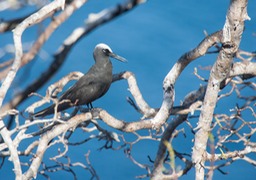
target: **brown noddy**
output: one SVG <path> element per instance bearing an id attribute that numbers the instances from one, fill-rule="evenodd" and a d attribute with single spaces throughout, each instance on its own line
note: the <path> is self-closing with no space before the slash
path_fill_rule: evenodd
<path id="1" fill-rule="evenodd" d="M 94 50 L 93 55 L 95 62 L 95 64 L 90 68 L 88 72 L 81 77 L 76 83 L 60 96 L 59 100 L 60 104 L 58 104 L 57 111 L 58 112 L 62 111 L 73 106 L 87 105 L 88 107 L 92 108 L 92 102 L 101 97 L 107 92 L 112 82 L 112 64 L 110 60 L 110 57 L 114 58 L 120 61 L 124 62 L 128 61 L 126 59 L 118 55 L 114 54 L 109 46 L 105 44 L 101 43 L 96 46 Z M 43 117 L 54 113 L 56 104 L 54 104 L 34 114 L 34 117 Z"/>

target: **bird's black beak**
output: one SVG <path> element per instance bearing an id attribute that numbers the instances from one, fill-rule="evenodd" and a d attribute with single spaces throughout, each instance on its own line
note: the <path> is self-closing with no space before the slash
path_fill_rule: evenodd
<path id="1" fill-rule="evenodd" d="M 118 60 L 122 62 L 128 62 L 126 59 L 118 55 L 111 52 L 110 51 L 109 56 Z"/>

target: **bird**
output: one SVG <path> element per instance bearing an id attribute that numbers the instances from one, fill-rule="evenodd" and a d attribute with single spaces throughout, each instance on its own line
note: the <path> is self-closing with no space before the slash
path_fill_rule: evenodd
<path id="1" fill-rule="evenodd" d="M 112 64 L 110 60 L 110 57 L 118 60 L 122 62 L 127 62 L 126 59 L 114 53 L 109 46 L 103 43 L 99 43 L 101 44 L 97 44 L 94 50 L 93 55 L 95 62 L 95 64 L 89 69 L 87 73 L 82 76 L 78 81 L 59 97 L 58 101 L 59 103 L 57 108 L 57 112 L 63 111 L 71 107 L 76 106 L 87 105 L 89 109 L 92 108 L 92 102 L 98 99 L 104 95 L 109 89 L 112 82 L 112 74 L 113 76 L 112 68 L 113 70 Z M 35 117 L 43 117 L 54 113 L 56 104 L 52 104 L 52 105 L 38 112 L 33 115 Z"/>

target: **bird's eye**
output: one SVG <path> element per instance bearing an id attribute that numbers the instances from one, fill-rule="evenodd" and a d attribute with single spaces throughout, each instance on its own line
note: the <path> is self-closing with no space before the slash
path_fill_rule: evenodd
<path id="1" fill-rule="evenodd" d="M 111 52 L 107 49 L 103 49 L 102 51 L 107 55 Z"/>

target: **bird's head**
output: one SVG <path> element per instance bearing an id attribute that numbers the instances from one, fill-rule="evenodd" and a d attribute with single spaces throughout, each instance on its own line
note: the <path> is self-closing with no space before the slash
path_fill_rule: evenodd
<path id="1" fill-rule="evenodd" d="M 109 46 L 103 43 L 101 43 L 97 45 L 96 46 L 94 50 L 94 53 L 93 53 L 95 61 L 96 61 L 101 58 L 104 58 L 102 59 L 106 58 L 108 59 L 110 57 L 114 58 L 122 62 L 126 62 L 128 61 L 124 58 L 114 53 L 113 52 Z"/>

